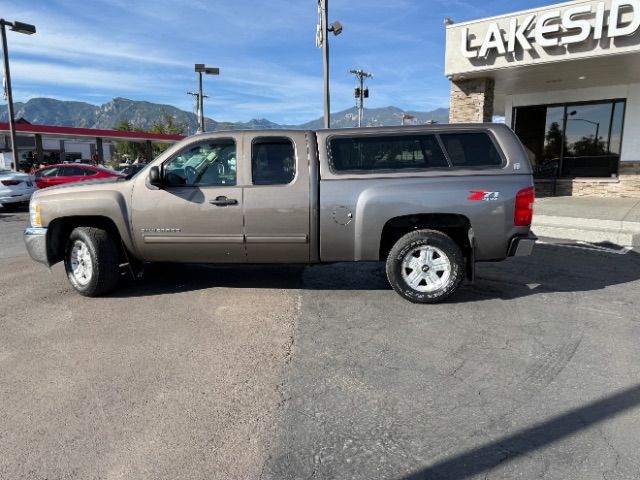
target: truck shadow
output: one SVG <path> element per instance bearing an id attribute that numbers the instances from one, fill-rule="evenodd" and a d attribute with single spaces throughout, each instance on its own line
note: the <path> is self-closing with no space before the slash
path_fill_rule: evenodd
<path id="1" fill-rule="evenodd" d="M 527 428 L 477 447 L 457 454 L 436 463 L 431 466 L 402 477 L 402 480 L 424 480 L 435 479 L 462 480 L 477 476 L 518 458 L 572 436 L 580 431 L 601 423 L 640 405 L 640 385 L 635 385 L 628 388 Z"/>
<path id="2" fill-rule="evenodd" d="M 623 255 L 600 251 L 548 244 L 538 245 L 532 257 L 511 258 L 503 262 L 478 264 L 475 285 L 462 285 L 460 290 L 449 299 L 448 303 L 476 302 L 488 299 L 513 299 L 544 293 L 593 291 L 616 285 L 626 284 L 640 279 L 640 254 L 632 250 Z M 297 289 L 319 291 L 391 291 L 382 262 L 364 262 L 360 263 L 341 263 L 309 266 L 295 265 L 202 265 L 156 264 L 149 266 L 142 279 L 130 282 L 113 293 L 112 297 L 140 297 L 213 288 L 286 289 Z"/>
<path id="3" fill-rule="evenodd" d="M 509 300 L 543 293 L 566 292 L 584 292 L 601 290 L 611 286 L 626 284 L 640 279 L 640 253 L 610 244 L 599 244 L 592 247 L 567 243 L 537 245 L 533 255 L 529 257 L 512 258 L 500 263 L 480 263 L 477 268 L 475 285 L 466 285 L 448 301 L 452 303 L 473 302 L 489 298 Z"/>

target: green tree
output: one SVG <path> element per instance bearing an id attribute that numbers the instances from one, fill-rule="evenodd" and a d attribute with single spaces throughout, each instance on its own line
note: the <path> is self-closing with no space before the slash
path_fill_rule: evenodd
<path id="1" fill-rule="evenodd" d="M 175 118 L 163 111 L 163 117 L 161 120 L 155 121 L 149 131 L 150 133 L 170 135 L 184 135 L 187 128 L 186 123 L 176 122 Z M 153 145 L 153 156 L 155 157 L 167 149 L 171 145 L 167 144 L 156 144 Z"/>
<path id="2" fill-rule="evenodd" d="M 121 161 L 128 157 L 133 160 L 145 154 L 146 148 L 145 144 L 140 142 L 132 142 L 124 141 L 115 143 L 115 149 L 116 155 Z M 120 131 L 135 132 L 141 132 L 145 130 L 134 126 L 129 120 L 121 119 L 116 129 Z"/>
<path id="3" fill-rule="evenodd" d="M 577 157 L 586 156 L 599 156 L 607 154 L 606 145 L 601 139 L 595 140 L 595 136 L 591 135 L 589 136 L 584 136 L 579 140 L 572 144 L 572 155 Z"/>
<path id="4" fill-rule="evenodd" d="M 564 138 L 562 130 L 558 122 L 552 122 L 545 136 L 545 142 L 543 158 L 547 161 L 559 158 L 562 150 L 562 144 L 564 140 L 564 151 L 567 151 L 567 144 Z"/>

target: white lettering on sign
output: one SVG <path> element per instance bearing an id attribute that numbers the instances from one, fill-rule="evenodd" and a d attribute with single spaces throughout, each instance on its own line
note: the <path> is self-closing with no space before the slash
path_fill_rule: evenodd
<path id="1" fill-rule="evenodd" d="M 567 9 L 562 14 L 560 10 L 549 11 L 538 15 L 529 15 L 520 22 L 514 18 L 510 20 L 509 27 L 505 37 L 497 22 L 490 23 L 483 41 L 479 48 L 471 48 L 469 28 L 465 27 L 461 28 L 461 53 L 466 58 L 485 58 L 492 50 L 501 55 L 515 52 L 518 47 L 524 50 L 531 50 L 533 47 L 527 34 L 532 33 L 536 44 L 544 48 L 581 43 L 591 38 L 598 41 L 602 38 L 605 25 L 605 1 L 597 3 L 594 10 L 592 5 L 580 5 Z M 612 0 L 608 17 L 607 38 L 613 38 L 634 35 L 640 27 L 640 0 Z M 622 15 L 630 9 L 631 19 L 626 24 L 621 23 Z M 587 17 L 595 12 L 595 24 L 591 24 Z"/>
<path id="2" fill-rule="evenodd" d="M 490 24 L 486 34 L 485 39 L 480 49 L 479 57 L 485 57 L 488 50 L 495 48 L 499 54 L 505 54 L 506 50 L 500 29 L 497 23 Z"/>
<path id="3" fill-rule="evenodd" d="M 630 1 L 614 0 L 611 7 L 608 31 L 609 37 L 615 37 L 631 35 L 640 27 L 640 1 L 636 0 Z M 619 25 L 621 7 L 631 5 L 632 6 L 634 15 L 631 22 L 627 26 L 621 27 Z"/>
<path id="4" fill-rule="evenodd" d="M 591 5 L 583 5 L 566 10 L 563 16 L 562 21 L 563 27 L 569 30 L 580 30 L 576 35 L 570 35 L 563 38 L 562 43 L 563 45 L 583 42 L 588 39 L 591 32 L 591 25 L 587 19 L 574 19 L 574 16 L 577 16 L 591 13 Z"/>
<path id="5" fill-rule="evenodd" d="M 514 52 L 517 44 L 518 42 L 523 50 L 532 50 L 532 46 L 524 34 L 529 28 L 535 19 L 535 15 L 528 16 L 518 27 L 517 19 L 511 19 L 510 24 L 510 28 L 508 38 L 508 42 L 507 51 Z"/>

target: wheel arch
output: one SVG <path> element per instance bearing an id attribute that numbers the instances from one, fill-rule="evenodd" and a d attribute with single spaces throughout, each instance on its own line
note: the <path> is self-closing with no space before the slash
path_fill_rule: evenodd
<path id="1" fill-rule="evenodd" d="M 455 241 L 461 249 L 466 261 L 466 275 L 468 279 L 473 279 L 474 267 L 475 260 L 474 255 L 475 243 L 472 225 L 468 217 L 459 214 L 439 213 L 421 213 L 399 216 L 389 219 L 385 224 L 380 235 L 379 254 L 379 260 L 385 260 L 394 244 L 402 237 L 411 231 L 426 229 L 438 231 L 447 235 Z"/>
<path id="2" fill-rule="evenodd" d="M 110 217 L 94 215 L 96 216 L 76 216 L 60 217 L 53 220 L 49 223 L 47 231 L 47 255 L 49 260 L 52 265 L 61 261 L 64 259 L 66 243 L 71 233 L 75 228 L 82 227 L 91 227 L 103 229 L 111 235 L 117 247 L 123 263 L 126 262 L 127 255 L 131 254 L 130 249 L 125 246 L 122 236 L 115 222 Z"/>

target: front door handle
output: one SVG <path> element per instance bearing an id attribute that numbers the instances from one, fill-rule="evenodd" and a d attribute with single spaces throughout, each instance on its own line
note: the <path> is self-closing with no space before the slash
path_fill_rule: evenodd
<path id="1" fill-rule="evenodd" d="M 211 204 L 217 206 L 223 206 L 238 205 L 238 201 L 235 199 L 228 198 L 225 196 L 219 196 L 209 202 Z"/>

